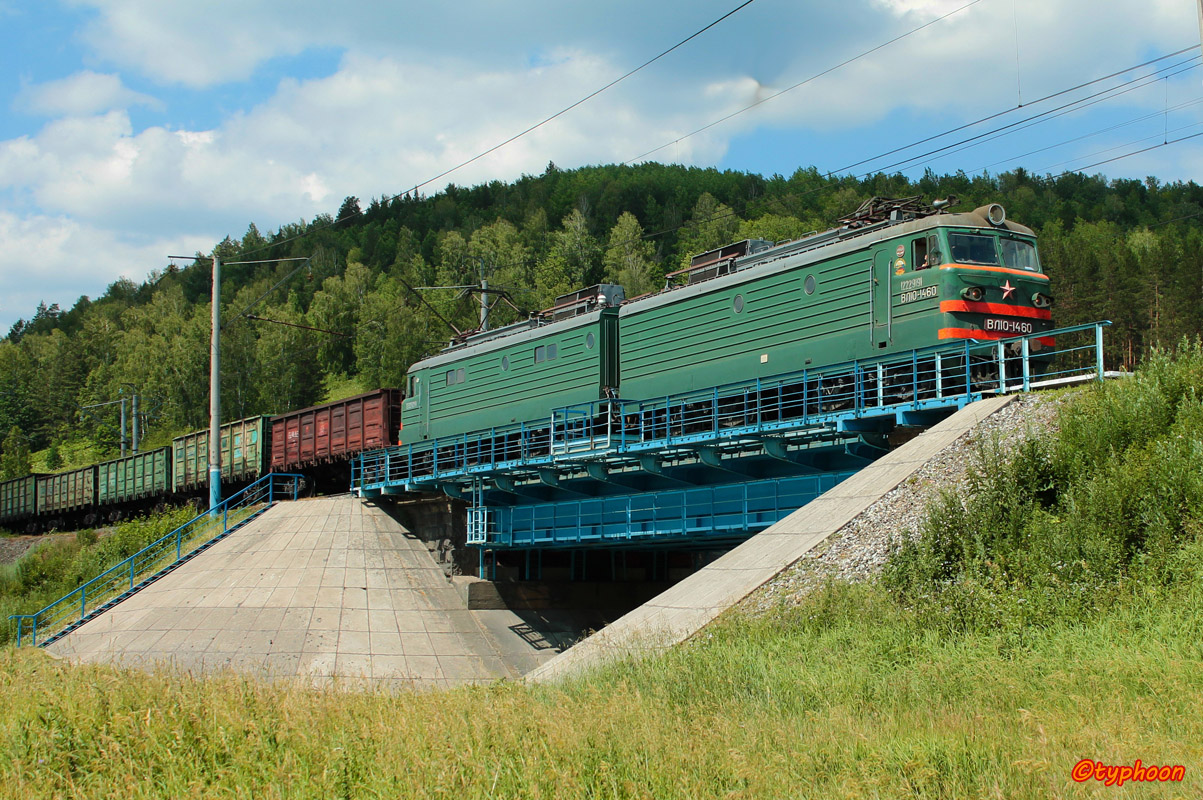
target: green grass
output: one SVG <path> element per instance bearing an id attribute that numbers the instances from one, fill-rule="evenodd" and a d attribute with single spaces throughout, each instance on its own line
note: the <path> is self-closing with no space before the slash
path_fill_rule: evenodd
<path id="1" fill-rule="evenodd" d="M 1197 797 L 1203 789 L 1203 674 L 1203 619 L 1203 548 L 1193 547 L 1189 574 L 1172 590 L 1129 596 L 1095 619 L 1046 628 L 1018 650 L 1001 634 L 946 635 L 930 630 L 877 587 L 833 585 L 797 607 L 758 618 L 731 616 L 690 645 L 636 664 L 621 664 L 558 688 L 509 684 L 428 694 L 376 694 L 320 690 L 226 675 L 204 680 L 50 661 L 43 653 L 7 650 L 0 661 L 0 785 L 9 796 L 120 797 L 232 796 L 251 797 L 482 797 L 899 798 Z M 1072 784 L 1069 770 L 1083 756 L 1116 763 L 1175 763 L 1187 766 L 1186 783 L 1107 788 Z"/>
<path id="2" fill-rule="evenodd" d="M 52 469 L 47 466 L 47 459 L 51 448 L 44 449 L 32 453 L 30 461 L 31 473 L 55 473 L 92 465 L 113 456 L 105 456 L 101 447 L 93 442 L 81 439 L 59 443 L 60 466 Z"/>
<path id="3" fill-rule="evenodd" d="M 331 374 L 326 376 L 323 382 L 323 394 L 322 403 L 334 402 L 365 393 L 370 390 L 363 387 L 358 376 L 349 377 L 342 375 Z"/>

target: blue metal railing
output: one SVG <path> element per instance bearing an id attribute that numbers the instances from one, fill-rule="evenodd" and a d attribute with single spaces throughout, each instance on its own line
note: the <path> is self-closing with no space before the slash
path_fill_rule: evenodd
<path id="1" fill-rule="evenodd" d="M 208 510 L 34 614 L 12 616 L 17 622 L 17 644 L 22 646 L 26 633 L 31 636 L 31 645 L 46 645 L 123 600 L 176 566 L 266 511 L 279 499 L 295 499 L 303 480 L 302 475 L 273 473 L 261 478 L 216 506 Z"/>
<path id="2" fill-rule="evenodd" d="M 658 398 L 634 400 L 606 399 L 554 410 L 548 418 L 364 453 L 352 460 L 352 489 L 361 493 L 394 486 L 413 488 L 445 480 L 506 472 L 518 467 L 540 467 L 608 454 L 639 453 L 703 441 L 824 426 L 835 427 L 857 418 L 959 406 L 988 394 L 1029 390 L 1038 384 L 1103 376 L 1102 330 L 1110 322 L 1099 322 L 999 340 L 960 340 L 875 359 L 851 361 L 816 369 L 806 369 Z"/>

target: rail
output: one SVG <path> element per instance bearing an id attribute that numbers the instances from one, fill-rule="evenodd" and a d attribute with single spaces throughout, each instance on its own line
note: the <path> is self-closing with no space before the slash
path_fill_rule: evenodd
<path id="1" fill-rule="evenodd" d="M 295 500 L 303 479 L 302 475 L 273 473 L 259 479 L 242 490 L 111 568 L 33 614 L 11 616 L 17 623 L 17 645 L 21 646 L 27 633 L 33 646 L 46 646 L 117 604 L 263 513 L 278 500 L 287 497 Z"/>
<path id="2" fill-rule="evenodd" d="M 998 340 L 960 340 L 875 359 L 849 361 L 815 369 L 805 369 L 658 398 L 631 400 L 609 399 L 554 410 L 547 418 L 363 453 L 352 461 L 352 490 L 363 493 L 399 486 L 409 488 L 527 468 L 537 468 L 619 454 L 639 454 L 681 445 L 810 428 L 838 429 L 862 418 L 951 408 L 985 396 L 1104 377 L 1103 328 L 1111 323 L 1104 321 Z"/>

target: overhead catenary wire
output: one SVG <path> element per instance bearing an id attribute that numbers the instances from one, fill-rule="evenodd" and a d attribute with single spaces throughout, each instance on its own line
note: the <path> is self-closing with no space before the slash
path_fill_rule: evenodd
<path id="1" fill-rule="evenodd" d="M 569 112 L 658 61 L 719 24 L 753 3 L 756 0 L 747 0 L 687 37 L 598 89 L 538 122 L 494 145 L 422 182 L 418 183 L 406 190 L 382 199 L 389 201 L 405 196 L 449 175 L 510 144 Z M 291 237 L 265 245 L 248 252 L 253 253 L 296 240 L 311 234 L 314 229 L 310 229 Z M 331 227 L 361 215 L 361 210 L 331 221 L 320 229 Z"/>
<path id="2" fill-rule="evenodd" d="M 680 137 L 623 162 L 627 165 L 640 161 L 650 155 L 670 146 L 677 144 L 731 119 L 842 68 L 919 32 L 977 4 L 983 0 L 972 0 L 958 8 L 839 63 L 788 87 L 759 100 Z"/>
<path id="3" fill-rule="evenodd" d="M 987 169 L 1054 149 L 1116 130 L 1163 115 L 1163 112 L 1159 111 L 1139 117 L 1050 145 L 1013 156 L 995 161 L 972 170 L 974 172 Z M 1203 103 L 1203 98 L 1183 102 L 1169 108 L 1165 111 L 1176 111 Z M 1163 136 L 1168 139 L 1168 131 Z"/>
<path id="4" fill-rule="evenodd" d="M 1117 71 L 1044 96 L 1023 106 L 1017 106 L 993 113 L 978 119 L 920 139 L 866 159 L 852 163 L 831 171 L 828 175 L 837 174 L 927 143 L 1009 114 L 1023 107 L 1029 107 L 1102 82 L 1199 48 L 1199 42 L 1173 52 Z"/>
<path id="5" fill-rule="evenodd" d="M 1038 123 L 1046 121 L 1147 86 L 1160 80 L 1159 76 L 1155 73 L 1136 78 L 1034 115 L 908 158 L 875 168 L 873 172 L 882 172 L 893 169 L 904 168 L 935 155 L 947 155 L 964 150 L 968 146 L 992 141 L 1002 135 L 1024 129 Z M 1171 70 L 1200 60 L 1200 56 L 1194 56 L 1164 69 Z M 1180 71 L 1184 72 L 1197 67 L 1196 63 Z"/>

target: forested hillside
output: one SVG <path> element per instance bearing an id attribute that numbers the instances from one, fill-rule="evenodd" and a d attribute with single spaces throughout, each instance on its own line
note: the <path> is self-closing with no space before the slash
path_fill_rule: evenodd
<path id="1" fill-rule="evenodd" d="M 1150 346 L 1203 330 L 1203 186 L 1078 176 L 1040 177 L 1017 171 L 996 176 L 926 175 L 916 182 L 899 175 L 865 179 L 824 177 L 812 167 L 786 178 L 651 164 L 561 170 L 550 164 L 542 175 L 466 188 L 452 185 L 431 197 L 406 196 L 367 203 L 349 197 L 335 213 L 263 234 L 252 223 L 241 239 L 227 238 L 214 249 L 226 262 L 306 257 L 311 261 L 228 266 L 223 271 L 223 412 L 228 419 L 291 409 L 377 386 L 401 386 L 409 363 L 440 348 L 455 328 L 472 329 L 479 311 L 475 298 L 454 289 L 415 288 L 478 284 L 482 277 L 511 295 L 492 312 L 495 325 L 548 306 L 557 294 L 604 280 L 624 284 L 630 297 L 653 289 L 694 253 L 744 238 L 788 239 L 827 228 L 870 196 L 958 196 L 960 210 L 1000 201 L 1011 218 L 1037 230 L 1045 270 L 1053 279 L 1056 321 L 1063 326 L 1107 317 L 1116 323 L 1109 336 L 1110 366 L 1132 365 Z M 35 466 L 55 469 L 77 452 L 92 458 L 114 455 L 117 442 L 114 411 L 81 415 L 81 407 L 140 393 L 148 447 L 207 424 L 210 265 L 204 263 L 152 272 L 143 284 L 118 280 L 98 299 L 81 298 L 67 311 L 50 295 L 28 320 L 16 323 L 0 345 L 0 478 L 28 472 L 28 452 L 51 448 Z"/>

